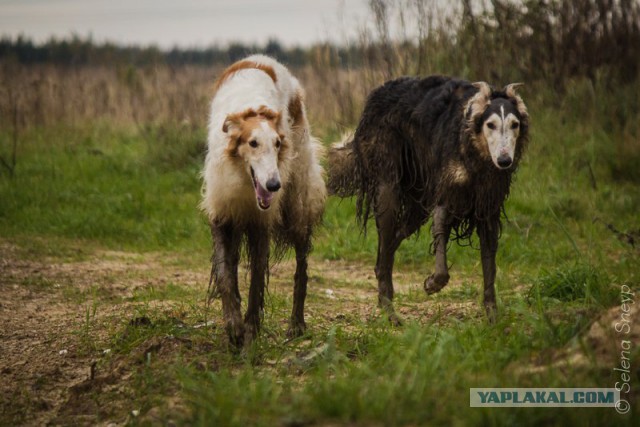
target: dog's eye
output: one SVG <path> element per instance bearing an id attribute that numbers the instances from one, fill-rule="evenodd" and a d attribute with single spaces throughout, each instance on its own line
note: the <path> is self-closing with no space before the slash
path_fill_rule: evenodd
<path id="1" fill-rule="evenodd" d="M 519 126 L 519 122 L 513 122 L 511 126 L 512 129 L 517 129 Z"/>
<path id="2" fill-rule="evenodd" d="M 255 140 L 251 140 L 249 143 L 249 145 L 253 148 L 257 148 L 258 144 L 259 143 Z"/>
<path id="3" fill-rule="evenodd" d="M 496 125 L 495 124 L 490 122 L 491 123 L 487 123 L 487 127 L 492 130 L 495 130 L 496 129 Z"/>
<path id="4" fill-rule="evenodd" d="M 279 149 L 281 146 L 281 141 L 279 138 L 277 141 L 276 139 L 275 145 L 276 149 Z"/>

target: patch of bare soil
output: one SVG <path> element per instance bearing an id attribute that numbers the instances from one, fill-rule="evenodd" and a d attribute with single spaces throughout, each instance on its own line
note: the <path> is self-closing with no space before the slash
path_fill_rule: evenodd
<path id="1" fill-rule="evenodd" d="M 173 337 L 154 338 L 142 343 L 124 358 L 110 358 L 108 347 L 115 331 L 130 319 L 144 323 L 149 319 L 136 319 L 135 293 L 150 288 L 158 289 L 170 282 L 193 288 L 204 296 L 208 280 L 208 266 L 205 262 L 199 272 L 189 271 L 166 261 L 166 254 L 140 254 L 112 251 L 98 252 L 81 261 L 70 261 L 51 258 L 37 259 L 25 258 L 20 249 L 11 244 L 0 241 L 0 374 L 0 425 L 124 425 L 133 418 L 131 403 L 134 398 L 133 374 L 149 355 L 169 358 L 190 343 L 184 343 Z M 372 266 L 368 264 L 311 260 L 307 320 L 311 328 L 338 322 L 345 328 L 381 315 L 377 306 L 377 291 Z M 462 318 L 478 313 L 475 301 L 450 302 L 445 294 L 458 285 L 454 280 L 444 292 L 445 298 L 427 298 L 422 291 L 423 274 L 398 271 L 395 278 L 398 293 L 397 310 L 403 318 L 420 321 L 438 315 Z M 272 268 L 268 293 L 291 296 L 295 266 L 294 261 L 283 261 Z M 163 420 L 157 408 L 152 408 L 142 419 L 152 422 Z M 166 396 L 167 402 L 164 406 L 179 410 L 181 405 L 177 396 Z M 172 301 L 151 301 L 170 311 Z M 208 349 L 198 347 L 190 351 L 206 353 Z M 92 309 L 95 301 L 101 302 L 99 310 Z"/>
<path id="2" fill-rule="evenodd" d="M 125 424 L 132 408 L 121 407 L 130 396 L 127 385 L 130 375 L 129 366 L 101 364 L 101 359 L 108 356 L 108 348 L 93 348 L 108 344 L 109 332 L 124 319 L 131 316 L 133 303 L 127 301 L 137 289 L 161 285 L 169 280 L 178 280 L 188 286 L 206 284 L 206 275 L 163 267 L 156 257 L 119 252 L 103 252 L 95 254 L 89 261 L 63 262 L 54 259 L 24 260 L 15 246 L 0 241 L 0 375 L 0 425 L 44 425 L 48 424 L 95 425 L 98 420 L 111 420 L 103 424 Z M 115 303 L 96 312 L 92 311 L 92 301 L 98 298 Z M 109 396 L 108 402 L 95 397 L 101 393 Z M 108 371 L 102 372 L 102 366 L 108 366 Z M 90 333 L 90 342 L 86 342 Z"/>
<path id="3" fill-rule="evenodd" d="M 377 309 L 378 293 L 373 264 L 356 263 L 339 260 L 313 260 L 309 266 L 309 296 L 327 302 L 326 306 L 311 303 L 306 305 L 306 313 L 312 319 L 318 317 L 328 321 L 344 321 L 346 329 L 349 329 L 347 322 L 357 321 L 366 322 L 383 314 Z M 449 284 L 434 297 L 427 297 L 423 289 L 423 282 L 426 278 L 429 265 L 424 266 L 425 271 L 415 271 L 395 268 L 393 275 L 395 294 L 394 306 L 398 314 L 405 320 L 423 322 L 436 318 L 444 318 L 454 317 L 458 319 L 474 318 L 483 314 L 475 299 L 450 298 L 449 294 L 459 288 L 464 278 L 457 272 L 453 273 Z M 293 275 L 295 270 L 295 261 L 283 261 L 272 268 L 270 288 L 280 292 L 291 292 Z"/>

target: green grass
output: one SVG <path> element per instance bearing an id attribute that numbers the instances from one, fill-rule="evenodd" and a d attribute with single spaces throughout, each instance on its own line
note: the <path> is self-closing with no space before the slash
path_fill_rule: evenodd
<path id="1" fill-rule="evenodd" d="M 357 326 L 358 332 L 349 334 L 338 326 L 319 336 L 313 336 L 314 346 L 328 344 L 325 351 L 312 361 L 280 366 L 272 371 L 264 361 L 275 349 L 276 343 L 259 342 L 258 357 L 253 356 L 253 364 L 239 359 L 232 364 L 233 369 L 204 372 L 176 363 L 187 398 L 195 410 L 185 420 L 191 425 L 271 425 L 278 424 L 350 423 L 392 425 L 414 424 L 461 425 L 520 423 L 536 425 L 551 419 L 577 425 L 586 422 L 584 410 L 570 409 L 523 410 L 503 409 L 474 409 L 468 407 L 469 387 L 531 387 L 594 386 L 599 380 L 580 374 L 569 374 L 552 368 L 543 374 L 516 377 L 513 373 L 518 361 L 568 339 L 577 331 L 555 326 L 531 311 L 529 306 L 518 303 L 508 307 L 496 326 L 472 322 L 457 322 L 444 329 L 435 324 L 409 324 L 401 332 L 389 328 L 383 319 Z M 611 418 L 611 410 L 590 410 L 593 426 Z"/>
<path id="2" fill-rule="evenodd" d="M 103 125 L 92 128 L 32 130 L 22 137 L 16 177 L 12 179 L 2 178 L 0 185 L 3 203 L 0 207 L 0 228 L 4 236 L 58 237 L 87 240 L 107 247 L 138 250 L 167 249 L 190 249 L 197 245 L 205 246 L 207 237 L 202 231 L 205 222 L 196 210 L 199 200 L 199 164 L 193 159 L 186 165 L 181 159 L 174 168 L 164 160 L 158 160 L 155 153 L 162 150 L 157 145 L 163 140 L 147 140 L 131 130 L 115 131 Z M 183 150 L 193 150 L 194 140 L 177 139 L 171 143 L 182 145 Z"/>
<path id="3" fill-rule="evenodd" d="M 292 303 L 290 294 L 267 294 L 263 334 L 249 351 L 237 356 L 228 351 L 223 330 L 186 327 L 221 315 L 218 306 L 206 311 L 200 291 L 182 287 L 178 280 L 136 290 L 130 298 L 115 298 L 96 287 L 67 294 L 72 301 L 88 300 L 85 319 L 76 329 L 88 352 L 98 351 L 95 315 L 114 303 L 129 303 L 128 316 L 115 320 L 101 344 L 112 349 L 113 357 L 135 359 L 133 403 L 144 412 L 156 406 L 179 422 L 192 425 L 304 425 L 312 424 L 385 425 L 447 425 L 632 424 L 631 418 L 618 416 L 610 409 L 519 409 L 469 408 L 469 387 L 612 387 L 613 372 L 594 369 L 567 370 L 551 366 L 531 374 L 516 372 L 536 360 L 547 364 L 552 353 L 583 333 L 600 312 L 618 303 L 621 284 L 639 288 L 638 252 L 619 240 L 594 218 L 614 224 L 620 231 L 639 228 L 640 188 L 632 173 L 622 175 L 609 145 L 620 136 L 617 131 L 561 114 L 558 110 L 536 108 L 534 103 L 530 113 L 535 119 L 530 149 L 513 186 L 498 256 L 498 295 L 501 314 L 497 325 L 488 325 L 480 313 L 481 271 L 476 240 L 472 248 L 450 245 L 449 256 L 453 274 L 462 284 L 428 300 L 429 304 L 473 301 L 478 309 L 462 317 L 436 315 L 425 322 L 410 321 L 401 329 L 391 328 L 381 316 L 366 319 L 348 312 L 341 321 L 329 321 L 318 314 L 332 313 L 331 301 L 311 293 L 307 307 L 314 315 L 306 338 L 285 343 L 283 322 Z M 165 263 L 206 270 L 211 243 L 205 219 L 198 210 L 203 131 L 190 129 L 154 128 L 140 132 L 101 124 L 82 128 L 33 129 L 21 134 L 16 177 L 0 176 L 0 237 L 17 245 L 22 258 L 58 257 L 67 260 L 90 259 L 95 250 L 114 249 L 138 253 L 159 252 L 172 255 Z M 364 263 L 373 271 L 376 243 L 373 223 L 364 237 L 354 219 L 354 201 L 331 198 L 314 246 L 313 264 L 324 259 Z M 419 235 L 404 242 L 397 255 L 397 270 L 427 276 L 432 267 L 429 230 L 426 226 Z M 54 285 L 48 278 L 38 275 L 25 279 L 23 284 L 38 291 Z M 424 304 L 423 293 L 398 294 L 398 305 Z M 178 395 L 187 409 L 174 413 L 164 405 L 164 397 Z M 343 286 L 373 286 L 370 279 L 362 278 Z M 5 148 L 10 136 L 0 132 L 0 148 Z M 319 276 L 317 285 L 330 286 Z M 177 348 L 166 354 L 157 349 Z M 157 305 L 169 301 L 172 308 Z M 633 409 L 637 417 L 640 400 Z"/>

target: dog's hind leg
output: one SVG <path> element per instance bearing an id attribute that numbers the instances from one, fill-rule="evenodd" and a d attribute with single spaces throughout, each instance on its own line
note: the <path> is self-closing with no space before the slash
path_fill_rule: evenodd
<path id="1" fill-rule="evenodd" d="M 264 294 L 266 281 L 266 277 L 268 272 L 269 248 L 269 237 L 267 229 L 262 227 L 251 227 L 248 231 L 248 250 L 251 273 L 250 286 L 247 310 L 244 321 L 245 327 L 245 345 L 249 344 L 257 335 L 259 331 L 264 308 Z"/>
<path id="2" fill-rule="evenodd" d="M 378 304 L 387 314 L 391 323 L 395 325 L 401 325 L 402 323 L 399 317 L 395 312 L 392 302 L 394 295 L 394 289 L 392 280 L 392 276 L 395 254 L 396 251 L 402 241 L 406 236 L 399 225 L 397 219 L 397 211 L 399 204 L 396 194 L 392 188 L 388 186 L 381 186 L 379 191 L 377 203 L 375 207 L 375 217 L 378 234 L 378 248 L 375 272 L 378 283 Z"/>
<path id="3" fill-rule="evenodd" d="M 307 258 L 311 247 L 310 238 L 308 234 L 302 238 L 296 240 L 295 244 L 296 262 L 296 271 L 294 277 L 294 283 L 293 306 L 290 322 L 290 326 L 287 334 L 290 338 L 300 336 L 306 331 L 306 325 L 304 319 L 304 305 L 306 297 L 308 277 L 307 272 Z"/>
<path id="4" fill-rule="evenodd" d="M 237 348 L 242 346 L 244 331 L 240 309 L 241 299 L 238 287 L 238 273 L 239 251 L 243 233 L 230 224 L 211 223 L 211 232 L 214 244 L 214 252 L 212 260 L 213 277 L 215 286 L 209 298 L 213 297 L 215 292 L 219 293 L 221 298 L 226 330 L 231 344 Z"/>
<path id="5" fill-rule="evenodd" d="M 500 227 L 499 218 L 491 220 L 480 222 L 477 227 L 477 233 L 479 237 L 481 249 L 481 258 L 483 271 L 484 287 L 484 297 L 483 302 L 490 323 L 494 323 L 497 315 L 497 309 L 494 284 L 496 275 L 496 266 L 495 259 L 498 247 L 499 231 Z"/>
<path id="6" fill-rule="evenodd" d="M 446 254 L 449 237 L 451 230 L 451 226 L 445 206 L 438 206 L 434 209 L 433 216 L 432 234 L 434 239 L 435 259 L 435 272 L 428 277 L 424 283 L 424 289 L 427 294 L 433 294 L 438 292 L 448 284 L 449 277 Z"/>

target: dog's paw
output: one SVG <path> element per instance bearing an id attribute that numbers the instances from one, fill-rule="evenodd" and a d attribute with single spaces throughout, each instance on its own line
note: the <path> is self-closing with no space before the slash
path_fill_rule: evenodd
<path id="1" fill-rule="evenodd" d="M 449 274 L 443 275 L 437 275 L 434 273 L 429 276 L 424 282 L 423 286 L 426 293 L 430 295 L 437 293 L 444 288 L 447 284 L 449 280 Z"/>
<path id="2" fill-rule="evenodd" d="M 485 302 L 484 305 L 487 317 L 489 324 L 494 325 L 495 325 L 497 318 L 497 307 L 495 302 Z"/>
<path id="3" fill-rule="evenodd" d="M 400 316 L 396 312 L 393 305 L 392 301 L 388 298 L 383 296 L 379 296 L 378 301 L 378 305 L 381 310 L 383 314 L 386 314 L 389 321 L 392 326 L 397 327 L 402 326 L 403 322 Z"/>
<path id="4" fill-rule="evenodd" d="M 226 329 L 229 340 L 230 345 L 234 350 L 238 350 L 242 348 L 244 344 L 245 334 L 244 325 L 240 322 L 228 322 L 226 325 Z"/>
<path id="5" fill-rule="evenodd" d="M 401 317 L 394 311 L 393 311 L 389 313 L 388 314 L 388 319 L 392 327 L 399 327 L 403 326 L 403 321 Z"/>
<path id="6" fill-rule="evenodd" d="M 300 322 L 301 321 L 294 321 L 296 322 L 291 322 L 286 334 L 287 338 L 290 339 L 296 338 L 302 336 L 306 331 L 306 325 L 304 321 Z"/>

